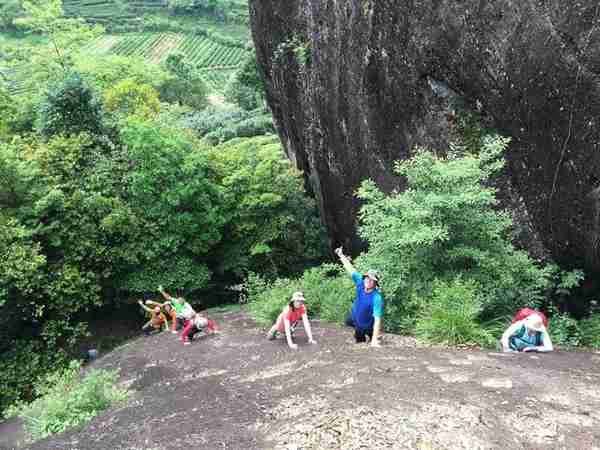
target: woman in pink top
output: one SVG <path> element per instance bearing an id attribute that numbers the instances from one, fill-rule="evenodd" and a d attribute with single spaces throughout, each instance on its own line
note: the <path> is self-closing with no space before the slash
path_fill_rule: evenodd
<path id="1" fill-rule="evenodd" d="M 292 334 L 298 322 L 301 318 L 308 338 L 308 342 L 312 344 L 316 344 L 316 341 L 313 339 L 311 327 L 308 318 L 305 306 L 305 300 L 302 292 L 295 292 L 292 297 L 289 303 L 278 317 L 276 322 L 268 333 L 268 339 L 272 340 L 276 338 L 278 333 L 285 333 L 288 345 L 292 349 L 297 349 L 297 344 L 293 343 L 292 338 Z"/>

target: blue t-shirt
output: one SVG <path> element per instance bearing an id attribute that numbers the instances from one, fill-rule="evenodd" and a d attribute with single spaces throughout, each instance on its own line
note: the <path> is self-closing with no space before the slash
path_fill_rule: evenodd
<path id="1" fill-rule="evenodd" d="M 509 338 L 509 345 L 511 349 L 518 351 L 522 351 L 524 348 L 542 346 L 542 337 L 540 332 L 537 332 L 530 336 L 526 327 L 522 326 L 518 331 Z"/>
<path id="2" fill-rule="evenodd" d="M 374 318 L 381 318 L 383 315 L 383 299 L 379 291 L 375 289 L 368 293 L 366 293 L 362 275 L 354 271 L 352 278 L 356 286 L 356 298 L 352 307 L 352 317 L 356 328 L 363 330 L 369 330 L 373 328 L 374 322 Z"/>

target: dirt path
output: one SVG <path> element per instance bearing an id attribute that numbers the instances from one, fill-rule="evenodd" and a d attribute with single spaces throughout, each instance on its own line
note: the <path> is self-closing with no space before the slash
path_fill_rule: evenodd
<path id="1" fill-rule="evenodd" d="M 350 330 L 318 322 L 313 323 L 317 346 L 308 345 L 302 332 L 298 335 L 299 351 L 289 350 L 283 341 L 269 342 L 246 314 L 237 312 L 214 316 L 222 326 L 222 335 L 202 337 L 185 348 L 169 333 L 138 339 L 96 361 L 95 367 L 121 368 L 122 382 L 136 391 L 130 401 L 99 416 L 82 429 L 40 442 L 27 448 L 43 450 L 60 449 L 230 449 L 241 450 L 264 449 L 290 450 L 325 449 L 335 450 L 374 449 L 534 449 L 539 448 L 600 449 L 600 354 L 555 352 L 547 355 L 511 355 L 489 352 L 417 348 L 412 339 L 387 335 L 385 346 L 379 350 L 353 344 Z"/>

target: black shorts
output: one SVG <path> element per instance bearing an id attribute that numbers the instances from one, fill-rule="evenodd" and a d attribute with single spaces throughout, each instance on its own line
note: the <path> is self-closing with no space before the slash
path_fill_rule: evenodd
<path id="1" fill-rule="evenodd" d="M 366 335 L 372 340 L 373 332 L 373 328 L 367 329 L 361 329 L 356 327 L 352 317 L 352 313 L 349 313 L 345 321 L 346 325 L 355 328 L 354 338 L 357 343 L 366 342 Z"/>

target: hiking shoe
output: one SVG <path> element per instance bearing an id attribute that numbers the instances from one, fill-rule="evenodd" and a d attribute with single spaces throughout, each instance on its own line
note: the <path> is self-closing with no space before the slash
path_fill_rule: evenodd
<path id="1" fill-rule="evenodd" d="M 267 339 L 271 341 L 271 340 L 275 340 L 277 336 L 277 331 L 272 331 L 274 332 L 269 332 L 267 335 Z"/>

